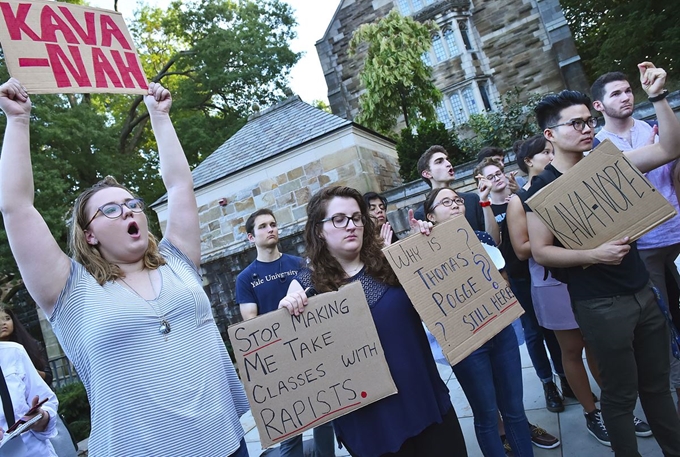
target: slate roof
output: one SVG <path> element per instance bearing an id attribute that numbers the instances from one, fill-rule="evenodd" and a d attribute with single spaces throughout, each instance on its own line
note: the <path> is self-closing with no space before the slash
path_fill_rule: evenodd
<path id="1" fill-rule="evenodd" d="M 351 122 L 316 108 L 302 101 L 299 96 L 294 96 L 262 111 L 259 115 L 252 116 L 245 126 L 230 138 L 193 170 L 194 187 L 199 188 L 248 167 L 295 148 L 309 141 L 351 124 Z"/>

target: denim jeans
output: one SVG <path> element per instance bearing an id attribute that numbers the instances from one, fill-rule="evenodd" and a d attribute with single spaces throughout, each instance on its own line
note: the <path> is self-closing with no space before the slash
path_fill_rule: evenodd
<path id="1" fill-rule="evenodd" d="M 618 457 L 639 457 L 633 419 L 633 412 L 638 395 L 647 420 L 665 456 L 680 456 L 680 425 L 669 387 L 669 334 L 666 322 L 655 301 L 650 284 L 637 294 L 586 300 L 573 300 L 572 305 L 576 319 L 586 342 L 595 355 L 600 373 L 602 385 L 601 403 L 602 413 L 611 441 L 612 448 Z"/>
<path id="2" fill-rule="evenodd" d="M 555 371 L 559 376 L 564 376 L 564 371 L 562 366 L 561 351 L 554 333 L 550 330 L 541 328 L 536 317 L 531 294 L 531 283 L 529 278 L 510 278 L 510 286 L 525 312 L 520 318 L 523 329 L 528 352 L 537 375 L 543 383 L 553 380 L 553 371 L 545 349 L 544 340 L 548 347 Z"/>
<path id="3" fill-rule="evenodd" d="M 452 368 L 473 410 L 475 433 L 480 447 L 485 457 L 505 457 L 505 452 L 499 436 L 498 421 L 498 410 L 502 415 L 507 438 L 516 457 L 533 456 L 530 432 L 523 404 L 523 389 L 520 357 L 517 339 L 512 326 L 508 326 L 497 335 Z"/>
<path id="4" fill-rule="evenodd" d="M 315 457 L 333 457 L 335 454 L 334 444 L 335 446 L 335 438 L 332 421 L 313 428 L 315 454 L 314 452 Z M 304 457 L 302 435 L 298 435 L 294 437 L 281 442 L 280 447 L 280 457 Z"/>
<path id="5" fill-rule="evenodd" d="M 249 455 L 247 447 L 245 440 L 243 437 L 240 443 L 240 446 L 235 452 L 230 455 L 230 457 L 249 457 Z"/>

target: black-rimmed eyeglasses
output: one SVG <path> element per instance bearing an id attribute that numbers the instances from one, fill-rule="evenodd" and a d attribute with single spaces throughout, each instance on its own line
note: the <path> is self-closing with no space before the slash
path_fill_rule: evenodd
<path id="1" fill-rule="evenodd" d="M 444 198 L 434 205 L 431 210 L 433 211 L 437 206 L 442 205 L 446 207 L 451 207 L 455 205 L 456 208 L 464 205 L 464 199 L 460 197 L 450 198 L 446 197 L 448 198 Z"/>
<path id="2" fill-rule="evenodd" d="M 145 207 L 143 200 L 139 198 L 134 198 L 126 201 L 121 204 L 111 202 L 100 206 L 92 217 L 83 228 L 85 231 L 100 212 L 106 217 L 110 219 L 115 219 L 121 216 L 124 210 L 123 205 L 135 213 L 139 213 L 143 211 Z"/>
<path id="3" fill-rule="evenodd" d="M 546 127 L 550 129 L 566 125 L 570 125 L 577 131 L 583 131 L 583 130 L 587 124 L 591 129 L 597 127 L 597 119 L 592 117 L 586 119 L 574 119 L 567 122 L 548 127 Z"/>
<path id="4" fill-rule="evenodd" d="M 356 213 L 351 216 L 347 216 L 343 214 L 337 214 L 321 220 L 319 223 L 323 223 L 331 221 L 334 227 L 337 228 L 344 229 L 348 227 L 350 219 L 352 221 L 355 227 L 363 227 L 365 224 L 365 220 L 364 216 L 360 213 Z"/>

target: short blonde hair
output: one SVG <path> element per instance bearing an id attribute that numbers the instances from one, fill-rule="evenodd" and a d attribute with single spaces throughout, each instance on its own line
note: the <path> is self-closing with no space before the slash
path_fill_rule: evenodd
<path id="1" fill-rule="evenodd" d="M 100 285 L 126 276 L 119 267 L 103 258 L 97 246 L 90 245 L 87 241 L 84 227 L 89 220 L 85 211 L 86 205 L 90 198 L 99 191 L 106 188 L 121 188 L 134 195 L 129 189 L 119 183 L 111 175 L 106 177 L 81 193 L 77 198 L 73 207 L 70 223 L 69 249 L 72 256 L 77 262 L 81 263 Z M 148 237 L 148 245 L 143 258 L 145 268 L 155 269 L 166 263 L 159 251 L 157 239 L 149 232 Z"/>

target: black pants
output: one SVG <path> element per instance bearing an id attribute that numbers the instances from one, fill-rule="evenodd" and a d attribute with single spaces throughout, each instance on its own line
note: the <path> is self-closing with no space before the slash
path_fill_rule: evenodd
<path id="1" fill-rule="evenodd" d="M 467 452 L 464 437 L 454 408 L 453 407 L 444 415 L 442 423 L 436 423 L 429 426 L 419 434 L 406 440 L 397 452 L 384 454 L 380 457 L 467 457 Z M 362 457 L 353 452 L 350 448 L 345 446 L 352 457 Z"/>

